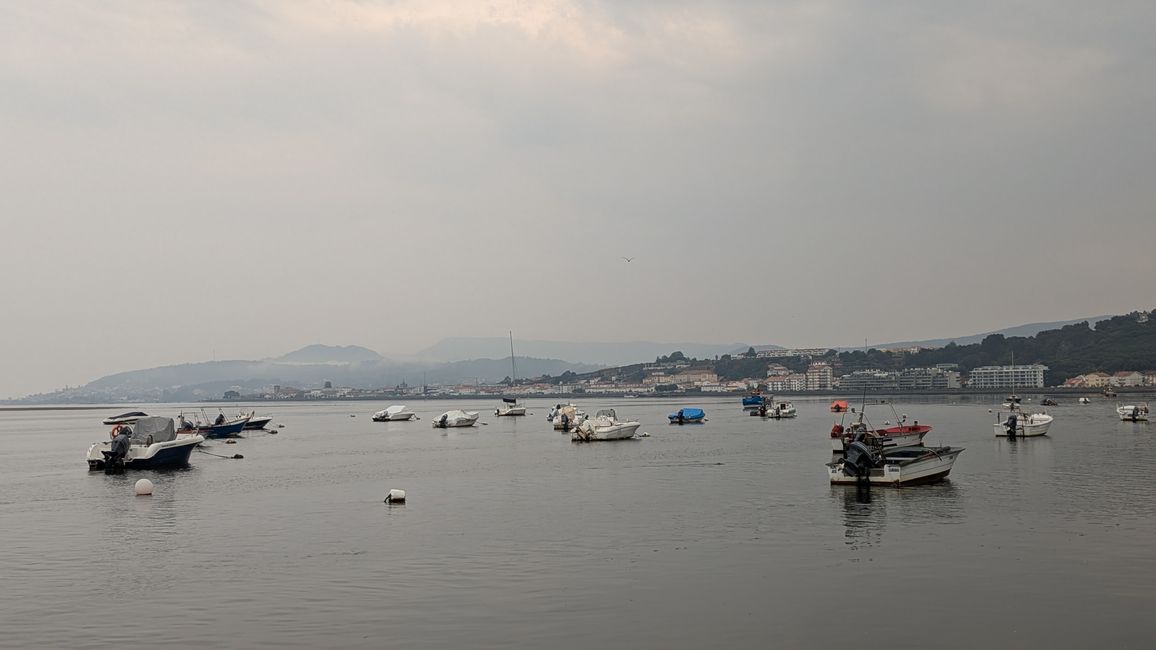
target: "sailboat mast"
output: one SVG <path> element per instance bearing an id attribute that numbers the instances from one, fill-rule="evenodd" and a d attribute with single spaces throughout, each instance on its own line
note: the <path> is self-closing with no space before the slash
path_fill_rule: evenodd
<path id="1" fill-rule="evenodd" d="M 509 333 L 510 342 L 511 358 L 512 374 L 511 378 L 513 386 L 516 386 L 516 367 L 515 362 L 513 342 L 512 335 L 512 329 Z"/>

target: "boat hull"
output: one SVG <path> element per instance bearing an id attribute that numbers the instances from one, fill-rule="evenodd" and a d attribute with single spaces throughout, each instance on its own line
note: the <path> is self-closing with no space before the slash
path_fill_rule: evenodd
<path id="1" fill-rule="evenodd" d="M 371 419 L 376 422 L 399 421 L 406 421 L 414 419 L 416 416 L 416 412 L 401 412 L 403 413 L 387 414 L 375 414 Z"/>
<path id="2" fill-rule="evenodd" d="M 234 437 L 240 434 L 246 427 L 249 418 L 229 422 L 219 425 L 212 425 L 196 427 L 195 432 L 207 439 Z"/>
<path id="3" fill-rule="evenodd" d="M 520 406 L 513 406 L 506 408 L 500 408 L 495 410 L 495 415 L 500 416 L 526 416 L 526 407 Z"/>
<path id="4" fill-rule="evenodd" d="M 272 421 L 273 417 L 271 416 L 262 416 L 260 417 L 250 417 L 243 427 L 244 430 L 257 430 L 264 429 Z"/>
<path id="5" fill-rule="evenodd" d="M 1149 409 L 1145 406 L 1136 406 L 1129 405 L 1116 407 L 1116 411 L 1121 421 L 1134 422 L 1147 422 L 1149 419 Z"/>

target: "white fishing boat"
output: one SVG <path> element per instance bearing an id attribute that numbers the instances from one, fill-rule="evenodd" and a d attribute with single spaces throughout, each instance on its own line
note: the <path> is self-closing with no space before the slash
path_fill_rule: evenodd
<path id="1" fill-rule="evenodd" d="M 239 417 L 249 417 L 244 427 L 244 430 L 258 430 L 265 429 L 273 419 L 273 416 L 256 416 L 255 411 L 251 411 L 247 414 L 243 413 Z"/>
<path id="2" fill-rule="evenodd" d="M 390 421 L 404 421 L 411 420 L 416 418 L 416 413 L 412 411 L 407 410 L 404 405 L 393 405 L 385 409 L 377 412 L 372 416 L 372 420 L 377 422 Z"/>
<path id="3" fill-rule="evenodd" d="M 1078 403 L 1083 405 L 1090 404 L 1091 402 L 1090 398 L 1083 396 L 1082 396 L 1078 398 Z"/>
<path id="4" fill-rule="evenodd" d="M 1117 405 L 1116 411 L 1121 421 L 1138 422 L 1147 422 L 1149 419 L 1149 408 L 1147 404 L 1141 405 Z"/>
<path id="5" fill-rule="evenodd" d="M 996 412 L 996 420 L 993 426 L 995 437 L 1034 437 L 1046 435 L 1054 419 L 1051 415 L 1044 413 L 1037 413 L 1027 412 L 1017 407 L 1001 412 Z"/>
<path id="6" fill-rule="evenodd" d="M 116 458 L 111 439 L 93 443 L 88 449 L 87 462 L 90 469 L 155 469 L 171 467 L 181 467 L 187 465 L 193 449 L 204 441 L 204 437 L 198 434 L 178 436 L 172 419 L 160 417 L 140 417 L 131 425 L 117 425 L 114 434 L 122 427 L 128 427 L 129 445 L 122 459 Z"/>
<path id="7" fill-rule="evenodd" d="M 858 418 L 845 427 L 838 422 L 833 425 L 830 434 L 833 453 L 842 454 L 847 447 L 861 433 L 867 437 L 867 442 L 878 449 L 888 449 L 900 447 L 922 445 L 922 440 L 933 428 L 929 425 L 920 425 L 917 420 L 912 424 L 907 424 L 907 415 L 895 414 L 899 425 L 891 426 L 889 421 L 884 423 L 886 427 L 879 429 L 873 429 L 871 424 L 867 421 L 864 410 L 860 410 Z"/>
<path id="8" fill-rule="evenodd" d="M 586 419 L 573 431 L 572 440 L 583 442 L 602 440 L 617 440 L 633 438 L 641 423 L 637 421 L 618 421 L 615 409 L 603 409 L 596 412 L 595 417 Z"/>
<path id="9" fill-rule="evenodd" d="M 473 427 L 479 418 L 479 412 L 469 412 L 460 409 L 447 411 L 433 421 L 433 428 L 446 428 Z"/>
<path id="10" fill-rule="evenodd" d="M 848 448 L 847 455 L 827 464 L 830 483 L 834 485 L 859 485 L 864 484 L 896 487 L 939 482 L 947 477 L 963 448 L 946 447 L 905 446 L 883 451 L 873 450 L 863 442 L 853 442 Z"/>

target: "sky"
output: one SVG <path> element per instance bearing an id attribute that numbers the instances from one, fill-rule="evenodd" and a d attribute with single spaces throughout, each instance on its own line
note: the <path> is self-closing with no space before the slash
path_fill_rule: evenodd
<path id="1" fill-rule="evenodd" d="M 0 398 L 74 386 L 112 372 L 192 361 L 276 356 L 310 343 L 363 345 L 387 354 L 408 354 L 448 336 L 501 336 L 574 341 L 734 341 L 804 347 L 965 335 L 1018 324 L 1156 307 L 1156 131 L 1150 122 L 1156 113 L 1156 6 L 1149 2 L 1020 1 L 1016 2 L 671 1 L 245 0 L 227 3 L 45 0 L 0 4 L 0 363 Z"/>

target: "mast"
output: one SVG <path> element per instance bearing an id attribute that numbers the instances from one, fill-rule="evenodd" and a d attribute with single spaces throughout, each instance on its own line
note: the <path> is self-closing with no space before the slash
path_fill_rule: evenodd
<path id="1" fill-rule="evenodd" d="M 516 386 L 516 367 L 515 362 L 513 342 L 512 335 L 512 329 L 509 333 L 510 342 L 511 358 L 512 373 L 511 377 L 512 383 L 511 389 Z"/>

